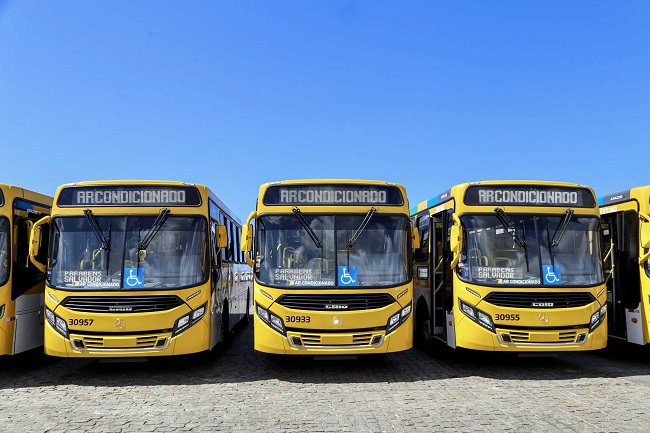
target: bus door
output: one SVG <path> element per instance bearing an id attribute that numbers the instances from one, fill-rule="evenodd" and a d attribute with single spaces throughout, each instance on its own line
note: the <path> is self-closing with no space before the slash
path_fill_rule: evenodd
<path id="1" fill-rule="evenodd" d="M 15 321 L 13 353 L 18 353 L 38 347 L 43 345 L 44 329 L 44 287 L 45 273 L 36 268 L 29 259 L 29 244 L 31 229 L 35 222 L 44 215 L 37 213 L 31 213 L 23 209 L 25 205 L 21 199 L 15 201 L 14 223 L 12 241 L 13 245 L 12 290 L 11 297 L 15 302 Z M 43 244 L 40 250 L 40 259 L 44 262 L 48 247 L 49 235 L 49 223 L 43 225 Z"/>
<path id="2" fill-rule="evenodd" d="M 606 256 L 603 264 L 607 285 L 607 293 L 609 334 L 616 337 L 625 338 L 630 342 L 638 344 L 644 344 L 641 306 L 640 283 L 640 274 L 638 262 L 639 252 L 638 246 L 639 226 L 638 214 L 634 211 L 626 211 L 602 216 L 601 229 L 601 243 Z"/>
<path id="3" fill-rule="evenodd" d="M 219 238 L 219 224 L 216 220 L 211 220 L 210 228 L 211 244 L 211 290 L 209 312 L 211 316 L 210 337 L 210 349 L 212 349 L 220 340 L 225 333 L 222 329 L 222 322 L 223 318 L 221 312 L 221 308 L 224 298 L 224 279 L 222 261 L 222 255 Z"/>
<path id="4" fill-rule="evenodd" d="M 430 317 L 432 317 L 433 331 L 433 335 L 441 338 L 450 345 L 454 346 L 453 327 L 449 326 L 450 320 L 453 325 L 453 314 L 452 309 L 453 303 L 451 271 L 450 266 L 449 235 L 449 230 L 451 219 L 451 211 L 445 211 L 431 217 L 431 266 L 432 302 L 430 306 Z"/>

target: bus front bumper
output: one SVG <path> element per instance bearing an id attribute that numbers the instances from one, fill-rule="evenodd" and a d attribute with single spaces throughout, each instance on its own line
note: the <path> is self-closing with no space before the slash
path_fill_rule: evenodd
<path id="1" fill-rule="evenodd" d="M 402 351 L 411 348 L 413 343 L 412 322 L 412 316 L 405 320 L 403 324 L 386 336 L 385 329 L 358 332 L 354 331 L 323 332 L 306 329 L 302 330 L 288 330 L 285 336 L 272 329 L 263 321 L 255 315 L 254 328 L 254 347 L 256 351 L 272 354 L 301 355 L 354 355 L 387 353 Z"/>
<path id="2" fill-rule="evenodd" d="M 593 332 L 589 332 L 588 328 L 564 329 L 550 329 L 546 330 L 534 329 L 519 329 L 515 330 L 496 327 L 495 333 L 466 318 L 462 318 L 457 324 L 455 329 L 456 341 L 456 346 L 476 350 L 512 352 L 550 352 L 595 350 L 605 348 L 607 340 L 607 324 L 601 324 Z"/>
<path id="3" fill-rule="evenodd" d="M 209 325 L 205 317 L 178 335 L 173 336 L 170 331 L 158 332 L 135 332 L 128 335 L 103 334 L 94 334 L 90 335 L 71 331 L 68 339 L 46 322 L 45 329 L 44 348 L 47 355 L 59 357 L 98 358 L 152 357 L 194 353 L 208 350 L 209 340 Z"/>

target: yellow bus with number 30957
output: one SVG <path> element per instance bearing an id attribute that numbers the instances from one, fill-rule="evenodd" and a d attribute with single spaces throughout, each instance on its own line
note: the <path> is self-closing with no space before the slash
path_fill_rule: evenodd
<path id="1" fill-rule="evenodd" d="M 223 340 L 239 321 L 247 319 L 252 286 L 250 270 L 239 247 L 240 222 L 220 199 L 205 186 L 178 181 L 93 181 L 62 185 L 56 192 L 51 216 L 39 220 L 32 229 L 30 259 L 46 273 L 44 349 L 46 354 L 61 357 L 142 357 L 184 354 L 210 350 Z M 50 239 L 46 263 L 37 256 L 45 239 Z"/>

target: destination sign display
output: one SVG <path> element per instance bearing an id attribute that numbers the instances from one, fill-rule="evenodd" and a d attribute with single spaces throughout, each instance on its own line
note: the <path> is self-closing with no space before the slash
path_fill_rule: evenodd
<path id="1" fill-rule="evenodd" d="M 399 206 L 404 204 L 404 199 L 399 188 L 395 186 L 339 185 L 280 185 L 268 187 L 262 202 L 266 205 L 372 205 Z"/>
<path id="2" fill-rule="evenodd" d="M 489 186 L 471 186 L 466 190 L 464 201 L 465 205 L 488 205 L 529 206 L 550 206 L 573 207 L 593 208 L 596 204 L 593 194 L 588 188 L 580 188 L 545 186 L 497 185 Z"/>
<path id="3" fill-rule="evenodd" d="M 201 197 L 198 189 L 190 186 L 162 186 L 130 185 L 128 186 L 73 186 L 62 189 L 57 200 L 58 206 L 65 207 L 118 206 L 201 206 Z"/>

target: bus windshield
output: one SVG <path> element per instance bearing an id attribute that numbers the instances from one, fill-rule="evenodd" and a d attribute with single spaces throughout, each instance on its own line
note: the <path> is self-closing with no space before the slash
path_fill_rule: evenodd
<path id="1" fill-rule="evenodd" d="M 8 245 L 9 227 L 9 223 L 8 219 L 4 217 L 0 217 L 0 285 L 5 284 L 8 278 L 9 274 L 9 264 Z"/>
<path id="2" fill-rule="evenodd" d="M 207 232 L 205 219 L 197 216 L 178 216 L 170 215 L 156 225 L 157 215 L 125 216 L 90 216 L 84 217 L 61 217 L 53 219 L 49 281 L 50 286 L 70 290 L 114 290 L 173 289 L 200 284 L 207 280 Z"/>
<path id="3" fill-rule="evenodd" d="M 275 286 L 326 287 L 384 287 L 407 283 L 410 278 L 408 235 L 408 217 L 376 214 L 341 214 L 333 215 L 294 213 L 290 215 L 263 215 L 258 220 L 257 237 L 259 270 L 257 277 L 261 283 Z"/>
<path id="4" fill-rule="evenodd" d="M 602 283 L 602 276 L 597 239 L 598 218 L 594 217 L 583 217 L 560 215 L 535 215 L 513 214 L 506 220 L 495 215 L 465 215 L 461 217 L 465 238 L 459 266 L 461 279 L 479 284 L 498 285 L 536 285 L 552 287 L 561 286 L 588 286 Z M 511 222 L 508 227 L 503 226 L 505 221 Z"/>

